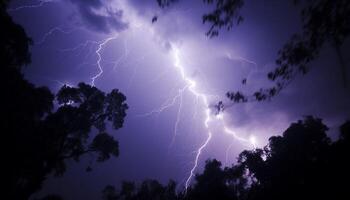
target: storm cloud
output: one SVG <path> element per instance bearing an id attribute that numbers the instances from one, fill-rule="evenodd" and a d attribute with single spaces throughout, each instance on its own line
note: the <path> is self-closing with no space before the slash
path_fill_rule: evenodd
<path id="1" fill-rule="evenodd" d="M 122 9 L 118 9 L 114 8 L 110 5 L 111 1 L 95 0 L 88 0 L 90 1 L 82 0 L 70 0 L 70 2 L 76 6 L 78 14 L 82 22 L 86 27 L 95 31 L 101 32 L 108 33 L 113 31 L 118 32 L 122 31 L 128 28 L 128 23 L 124 20 L 123 16 L 124 12 Z"/>

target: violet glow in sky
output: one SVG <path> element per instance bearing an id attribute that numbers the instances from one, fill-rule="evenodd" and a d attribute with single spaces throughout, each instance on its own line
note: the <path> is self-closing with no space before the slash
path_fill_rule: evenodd
<path id="1" fill-rule="evenodd" d="M 49 179 L 44 186 L 43 193 L 60 193 L 67 199 L 98 199 L 101 189 L 108 184 L 118 185 L 122 179 L 139 181 L 150 177 L 164 182 L 174 178 L 182 188 L 190 183 L 193 173 L 200 172 L 205 160 L 209 158 L 217 158 L 227 166 L 236 161 L 237 154 L 243 150 L 266 145 L 268 137 L 281 133 L 289 124 L 305 115 L 312 114 L 323 118 L 330 127 L 336 127 L 350 116 L 350 90 L 342 88 L 338 67 L 331 71 L 328 66 L 337 63 L 332 49 L 325 49 L 321 58 L 313 63 L 319 69 L 310 72 L 307 78 L 300 77 L 288 88 L 271 102 L 242 104 L 232 106 L 219 115 L 213 115 L 212 107 L 218 100 L 225 100 L 225 93 L 230 90 L 241 89 L 248 92 L 268 84 L 266 73 L 273 68 L 277 51 L 292 34 L 300 30 L 298 11 L 288 3 L 280 1 L 272 1 L 268 3 L 247 1 L 242 12 L 246 19 L 244 23 L 230 32 L 223 31 L 218 38 L 208 39 L 204 34 L 208 27 L 201 24 L 201 15 L 211 8 L 198 1 L 182 1 L 166 9 L 160 9 L 154 0 L 106 1 L 100 0 L 87 1 L 81 0 L 48 0 L 44 1 L 14 1 L 9 11 L 17 22 L 23 25 L 36 44 L 32 48 L 32 64 L 28 66 L 25 74 L 28 79 L 39 85 L 47 85 L 55 92 L 63 84 L 74 85 L 82 81 L 90 83 L 105 91 L 115 88 L 120 89 L 127 97 L 127 102 L 130 107 L 124 128 L 114 134 L 120 143 L 120 157 L 103 164 L 93 166 L 94 170 L 88 174 L 84 170 L 89 157 L 77 164 L 72 162 L 65 176 L 61 178 Z M 249 82 L 243 87 L 240 83 L 246 76 Z M 158 21 L 152 25 L 151 18 L 158 15 Z M 78 189 L 87 192 L 77 194 Z"/>

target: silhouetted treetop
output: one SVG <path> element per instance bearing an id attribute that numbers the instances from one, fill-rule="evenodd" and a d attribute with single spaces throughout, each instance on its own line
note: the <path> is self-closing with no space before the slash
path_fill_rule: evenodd
<path id="1" fill-rule="evenodd" d="M 342 75 L 344 86 L 346 86 L 346 68 L 344 59 L 342 54 L 340 48 L 350 33 L 350 2 L 346 0 L 340 0 L 336 1 L 328 0 L 321 0 L 317 1 L 307 1 L 306 5 L 301 12 L 303 33 L 295 34 L 278 53 L 279 57 L 276 61 L 278 68 L 268 74 L 268 78 L 273 81 L 279 80 L 280 82 L 292 79 L 299 73 L 305 74 L 309 71 L 310 67 L 309 63 L 318 57 L 320 51 L 326 42 L 327 43 L 331 44 L 335 49 L 338 56 L 339 64 L 342 69 Z"/>
<path id="2" fill-rule="evenodd" d="M 122 185 L 121 190 L 118 192 L 114 187 L 110 185 L 106 186 L 102 192 L 103 196 L 103 200 L 175 200 L 179 199 L 176 192 L 176 186 L 175 182 L 171 181 L 166 185 L 164 186 L 155 180 L 146 180 L 137 186 L 132 182 L 123 182 Z"/>
<path id="3" fill-rule="evenodd" d="M 291 38 L 278 52 L 278 57 L 276 60 L 277 67 L 267 74 L 267 78 L 275 83 L 275 86 L 268 88 L 262 88 L 250 95 L 244 95 L 245 99 L 260 101 L 268 100 L 278 94 L 293 81 L 298 74 L 305 74 L 309 72 L 311 67 L 310 63 L 318 57 L 320 52 L 326 43 L 334 47 L 339 62 L 331 67 L 338 66 L 341 68 L 341 77 L 343 81 L 343 86 L 347 87 L 347 67 L 341 48 L 345 40 L 349 37 L 350 31 L 350 2 L 347 0 L 339 0 L 335 1 L 331 0 L 312 0 L 301 3 L 296 2 L 296 5 L 302 5 L 303 7 L 300 14 L 302 19 L 302 33 L 294 34 Z M 229 98 L 238 104 L 239 102 L 236 97 L 238 92 L 229 92 Z"/>
<path id="4" fill-rule="evenodd" d="M 350 121 L 347 121 L 347 122 L 343 124 L 340 128 L 340 139 L 343 140 L 350 141 Z"/>
<path id="5" fill-rule="evenodd" d="M 222 167 L 221 163 L 215 159 L 206 161 L 204 170 L 201 174 L 196 174 L 194 182 L 187 190 L 174 192 L 175 185 L 163 186 L 156 181 L 144 181 L 140 186 L 136 186 L 131 182 L 123 182 L 121 191 L 117 192 L 113 186 L 107 186 L 103 193 L 111 198 L 103 198 L 114 200 L 120 199 L 127 200 L 169 199 L 190 200 L 215 200 L 219 199 L 224 200 L 260 200 L 265 199 L 274 200 L 287 199 L 285 200 L 304 199 L 350 199 L 346 182 L 350 177 L 350 162 L 349 129 L 349 122 L 344 123 L 340 128 L 341 134 L 338 140 L 332 142 L 327 135 L 328 127 L 317 117 L 307 116 L 303 119 L 291 124 L 280 136 L 276 136 L 270 137 L 269 142 L 264 148 L 258 148 L 251 150 L 246 150 L 241 153 L 238 158 L 237 163 L 229 167 Z M 172 192 L 164 192 L 168 190 Z"/>
<path id="6" fill-rule="evenodd" d="M 206 33 L 207 36 L 212 37 L 218 36 L 219 32 L 220 29 L 224 27 L 228 30 L 232 29 L 233 25 L 238 25 L 243 21 L 243 17 L 240 13 L 240 9 L 242 8 L 244 4 L 244 0 L 203 0 L 204 3 L 209 4 L 215 4 L 215 9 L 209 13 L 203 15 L 202 19 L 203 23 L 207 23 L 211 24 L 209 29 Z"/>
<path id="7" fill-rule="evenodd" d="M 29 195 L 38 190 L 48 174 L 62 175 L 66 171 L 65 159 L 73 159 L 78 161 L 82 155 L 96 153 L 98 162 L 106 161 L 112 156 L 117 157 L 119 154 L 119 146 L 117 141 L 110 135 L 106 131 L 106 126 L 109 121 L 114 129 L 122 128 L 128 107 L 125 102 L 126 98 L 122 93 L 117 90 L 113 90 L 109 93 L 105 93 L 92 86 L 80 83 L 77 88 L 73 87 L 63 86 L 56 96 L 57 102 L 61 105 L 57 108 L 53 110 L 54 96 L 45 88 L 37 88 L 21 78 L 21 76 L 16 72 L 14 77 L 1 86 L 8 94 L 10 98 L 3 102 L 3 115 L 7 115 L 4 128 L 7 132 L 6 141 L 14 147 L 10 158 L 11 168 L 12 188 L 17 194 L 27 196 L 25 197 L 15 197 L 19 199 L 26 199 Z M 98 131 L 96 135 L 92 134 L 92 127 Z M 10 85 L 14 80 L 18 80 L 16 84 Z M 18 185 L 25 180 L 25 184 Z"/>
<path id="8" fill-rule="evenodd" d="M 202 174 L 197 174 L 195 178 L 195 184 L 187 189 L 185 199 L 201 200 L 206 200 L 223 199 L 221 200 L 230 199 L 239 199 L 242 189 L 246 186 L 246 182 L 243 177 L 243 173 L 244 171 L 240 168 L 235 167 L 222 169 L 220 161 L 215 160 L 207 160 L 206 163 L 205 168 Z"/>
<path id="9" fill-rule="evenodd" d="M 29 47 L 32 43 L 32 40 L 28 37 L 23 28 L 19 25 L 13 22 L 12 18 L 8 14 L 6 11 L 7 7 L 9 1 L 2 0 L 0 3 L 0 26 L 1 32 L 0 45 L 1 47 L 0 52 L 1 62 L 1 67 L 12 67 L 17 69 L 21 69 L 25 65 L 29 64 L 31 60 L 30 57 Z"/>
<path id="10" fill-rule="evenodd" d="M 336 168 L 348 162 L 348 158 L 342 157 L 343 160 L 334 160 L 338 154 L 342 154 L 343 151 L 334 151 L 339 146 L 337 142 L 332 143 L 326 133 L 328 129 L 320 119 L 309 116 L 293 124 L 284 132 L 282 136 L 274 136 L 269 139 L 269 144 L 263 149 L 258 149 L 251 151 L 245 151 L 240 154 L 239 159 L 239 164 L 244 166 L 255 179 L 249 191 L 252 199 L 282 199 L 308 198 L 340 196 L 336 194 L 337 187 L 342 188 L 339 184 L 333 185 L 335 181 L 339 181 L 337 177 L 332 175 L 334 166 Z M 349 171 L 341 171 L 345 176 L 349 176 Z M 338 194 L 344 194 L 345 190 L 339 190 Z"/>
<path id="11" fill-rule="evenodd" d="M 117 192 L 114 186 L 110 185 L 107 185 L 102 191 L 102 199 L 105 200 L 118 200 L 118 197 Z"/>
<path id="12" fill-rule="evenodd" d="M 229 168 L 221 169 L 221 163 L 215 160 L 207 162 L 203 173 L 196 176 L 196 182 L 188 191 L 187 199 L 277 199 L 302 199 L 327 198 L 346 199 L 349 197 L 346 187 L 341 181 L 350 178 L 349 165 L 349 161 L 350 148 L 348 138 L 343 134 L 349 134 L 349 122 L 344 123 L 340 128 L 341 134 L 339 139 L 332 143 L 327 134 L 328 127 L 323 123 L 321 119 L 310 116 L 306 116 L 304 119 L 291 124 L 283 133 L 281 136 L 274 136 L 269 139 L 269 144 L 262 149 L 246 150 L 239 155 L 237 164 Z M 341 177 L 337 175 L 341 173 Z"/>
<path id="13" fill-rule="evenodd" d="M 89 85 L 84 83 L 79 83 L 77 88 L 70 87 L 65 85 L 60 90 L 57 95 L 57 99 L 59 104 L 66 106 L 71 106 L 77 108 L 82 112 L 91 113 L 92 115 L 90 117 L 92 121 L 94 126 L 101 131 L 105 131 L 105 121 L 109 121 L 112 122 L 114 128 L 118 129 L 122 127 L 128 106 L 125 102 L 126 98 L 119 90 L 113 89 L 110 93 L 106 95 L 95 87 Z"/>

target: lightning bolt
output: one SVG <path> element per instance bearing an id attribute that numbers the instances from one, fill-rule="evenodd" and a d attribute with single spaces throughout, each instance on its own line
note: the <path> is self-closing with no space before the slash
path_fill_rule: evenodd
<path id="1" fill-rule="evenodd" d="M 199 159 L 203 149 L 205 148 L 210 141 L 212 137 L 212 135 L 211 131 L 208 131 L 208 135 L 206 140 L 205 141 L 198 149 L 196 153 L 196 155 L 193 167 L 192 168 L 190 171 L 190 174 L 186 180 L 185 185 L 185 191 L 187 191 L 189 184 L 191 180 L 194 175 L 194 172 L 198 166 Z M 209 127 L 208 122 L 209 124 L 210 118 L 210 111 L 208 108 L 206 111 L 206 118 L 204 123 L 206 128 L 208 129 Z"/>
<path id="2" fill-rule="evenodd" d="M 179 106 L 177 112 L 176 119 L 174 127 L 174 131 L 172 140 L 169 146 L 170 148 L 174 143 L 175 139 L 178 134 L 178 127 L 180 123 L 182 106 L 183 102 L 183 96 L 184 92 L 188 91 L 192 93 L 196 99 L 196 108 L 199 100 L 205 109 L 204 126 L 207 131 L 207 136 L 205 140 L 199 147 L 195 152 L 194 163 L 185 182 L 185 191 L 187 191 L 191 181 L 199 164 L 199 160 L 203 151 L 211 140 L 212 136 L 212 133 L 209 129 L 209 123 L 213 120 L 211 112 L 208 97 L 211 96 L 216 96 L 214 95 L 210 95 L 199 92 L 196 89 L 196 81 L 193 80 L 186 75 L 185 70 L 181 63 L 180 52 L 179 48 L 176 45 L 172 44 L 172 54 L 174 61 L 174 66 L 178 71 L 182 79 L 185 83 L 184 87 L 179 89 L 177 94 L 171 98 L 167 99 L 158 109 L 151 110 L 150 112 L 137 116 L 146 117 L 155 114 L 159 114 L 165 110 L 175 105 L 179 98 Z M 215 119 L 222 122 L 224 132 L 231 136 L 236 140 L 242 143 L 251 145 L 254 148 L 256 148 L 256 142 L 254 136 L 248 139 L 240 136 L 233 131 L 228 128 L 225 124 L 223 112 L 215 116 Z M 239 58 L 243 61 L 248 63 L 253 64 L 253 61 L 246 60 L 242 58 Z"/>
<path id="3" fill-rule="evenodd" d="M 184 91 L 188 88 L 187 84 L 184 88 L 180 89 L 179 90 L 178 96 L 180 99 L 179 106 L 178 108 L 176 120 L 174 128 L 174 132 L 172 140 L 169 146 L 169 147 L 173 146 L 173 145 L 175 141 L 175 139 L 178 133 L 178 128 L 180 121 L 181 112 L 183 104 L 183 95 Z"/>
<path id="4" fill-rule="evenodd" d="M 243 143 L 250 144 L 252 145 L 255 150 L 256 147 L 256 140 L 254 136 L 249 137 L 248 139 L 240 136 L 235 132 L 231 130 L 227 127 L 224 127 L 224 131 L 228 134 L 232 136 L 237 140 Z"/>
<path id="5" fill-rule="evenodd" d="M 146 113 L 142 114 L 135 115 L 138 117 L 148 117 L 152 115 L 158 115 L 167 109 L 173 106 L 174 106 L 177 101 L 177 100 L 182 94 L 182 92 L 180 92 L 185 90 L 187 86 L 186 86 L 183 88 L 178 90 L 177 94 L 166 99 L 159 107 L 159 108 L 154 109 Z M 174 88 L 172 88 L 170 93 L 172 93 L 173 90 L 174 92 Z M 178 87 L 177 85 L 176 88 Z"/>
<path id="6" fill-rule="evenodd" d="M 96 64 L 98 69 L 98 73 L 94 75 L 91 79 L 91 85 L 94 86 L 95 84 L 96 79 L 98 79 L 103 73 L 103 69 L 101 63 L 102 59 L 101 52 L 106 45 L 111 41 L 117 38 L 118 34 L 113 35 L 115 36 L 109 37 L 99 42 L 93 41 L 87 41 L 83 44 L 81 44 L 76 47 L 72 49 L 67 49 L 62 51 L 69 51 L 78 49 L 79 47 L 83 47 L 88 45 L 90 43 L 97 43 L 98 47 L 95 53 L 97 55 L 97 59 Z M 36 45 L 40 45 L 46 42 L 47 38 L 52 35 L 56 32 L 59 32 L 65 34 L 69 34 L 76 30 L 76 28 L 75 28 L 71 30 L 65 30 L 59 26 L 56 26 L 51 29 L 47 32 L 46 32 L 42 38 Z M 39 0 L 37 4 L 24 5 L 13 8 L 8 9 L 9 12 L 18 11 L 24 9 L 29 9 L 38 8 L 43 6 L 48 3 L 56 2 L 58 0 Z"/>
<path id="7" fill-rule="evenodd" d="M 171 45 L 173 46 L 173 51 L 174 61 L 175 59 L 174 65 L 179 71 L 182 79 L 186 82 L 186 86 L 184 89 L 188 88 L 190 92 L 194 94 L 194 95 L 197 99 L 201 99 L 206 107 L 209 107 L 207 98 L 204 94 L 199 93 L 195 90 L 196 82 L 190 79 L 185 75 L 185 71 L 181 64 L 180 56 L 179 54 L 179 50 L 175 45 Z M 211 140 L 212 134 L 209 130 L 208 132 L 208 136 L 204 143 L 202 144 L 196 152 L 195 161 L 194 160 L 194 165 L 190 171 L 190 174 L 186 180 L 185 185 L 186 192 L 190 182 L 190 181 L 193 176 L 196 169 L 198 165 L 199 158 L 203 150 Z M 210 112 L 209 108 L 207 108 L 205 113 L 206 117 L 204 123 L 205 126 L 208 130 L 209 126 L 210 116 Z M 173 140 L 177 133 L 177 128 L 179 121 L 179 117 L 181 109 L 182 103 L 180 102 L 179 110 L 177 116 L 177 120 L 175 124 L 175 130 Z"/>
<path id="8" fill-rule="evenodd" d="M 206 140 L 205 141 L 198 149 L 196 152 L 196 154 L 193 167 L 190 171 L 190 174 L 186 180 L 185 185 L 185 189 L 187 192 L 187 189 L 196 169 L 198 166 L 199 159 L 201 154 L 203 150 L 207 145 L 210 141 L 212 137 L 212 133 L 209 129 L 209 123 L 211 119 L 209 106 L 208 101 L 208 100 L 205 94 L 200 93 L 196 91 L 195 86 L 196 88 L 196 82 L 186 76 L 184 68 L 181 64 L 179 50 L 175 45 L 171 45 L 173 46 L 173 50 L 174 60 L 175 60 L 174 65 L 179 71 L 182 78 L 187 84 L 189 90 L 196 98 L 201 100 L 206 108 L 205 112 L 205 116 L 204 125 L 208 131 Z"/>
<path id="9" fill-rule="evenodd" d="M 189 175 L 186 180 L 185 185 L 185 192 L 187 190 L 196 170 L 198 166 L 199 160 L 203 150 L 204 150 L 210 141 L 212 137 L 212 133 L 209 128 L 209 122 L 213 120 L 212 116 L 208 99 L 208 95 L 201 93 L 196 90 L 196 82 L 188 77 L 185 73 L 184 67 L 181 65 L 180 52 L 178 46 L 177 48 L 174 44 L 172 45 L 173 49 L 174 65 L 178 70 L 180 74 L 182 79 L 185 81 L 189 91 L 198 99 L 202 101 L 204 107 L 206 108 L 205 111 L 204 125 L 207 130 L 207 137 L 203 144 L 197 149 L 195 158 L 194 159 L 194 164 L 190 171 Z M 222 122 L 223 127 L 224 131 L 230 135 L 235 139 L 241 142 L 251 144 L 256 149 L 256 140 L 253 136 L 249 139 L 242 137 L 238 135 L 233 131 L 228 128 L 225 124 L 224 117 L 223 113 L 219 113 L 221 114 L 216 115 L 216 119 Z M 177 126 L 178 122 L 177 120 L 175 127 Z M 179 117 L 179 111 L 177 115 Z"/>
<path id="10" fill-rule="evenodd" d="M 179 99 L 179 106 L 177 112 L 173 136 L 170 146 L 172 146 L 178 133 L 179 126 L 181 118 L 181 114 L 183 105 L 183 96 L 186 91 L 190 92 L 196 99 L 196 113 L 197 111 L 197 104 L 201 103 L 201 108 L 203 105 L 204 117 L 203 122 L 204 126 L 207 131 L 206 139 L 202 143 L 195 152 L 194 163 L 185 182 L 185 190 L 187 191 L 192 179 L 199 164 L 199 160 L 203 152 L 211 140 L 213 135 L 209 125 L 212 120 L 222 121 L 223 131 L 234 138 L 236 140 L 245 144 L 251 145 L 256 149 L 256 139 L 252 136 L 249 138 L 242 137 L 225 125 L 224 116 L 221 112 L 214 118 L 209 105 L 209 95 L 197 91 L 196 87 L 197 83 L 186 75 L 184 67 L 181 62 L 180 49 L 175 44 L 171 44 L 171 51 L 173 58 L 173 65 L 178 71 L 185 86 L 179 89 L 174 97 L 170 97 L 158 108 L 140 116 L 149 116 L 154 114 L 158 114 L 175 105 Z M 94 64 L 97 68 L 97 73 L 91 77 L 91 85 L 94 86 L 96 81 L 102 76 L 104 72 L 102 64 L 102 53 L 105 47 L 112 41 L 118 38 L 118 34 L 117 33 L 100 41 L 92 41 L 88 40 L 72 48 L 61 50 L 64 52 L 77 51 L 88 47 L 91 49 L 85 57 L 91 54 L 90 53 L 94 52 L 97 58 Z M 50 36 L 57 32 L 68 34 L 76 30 L 77 29 L 66 30 L 58 26 L 49 30 L 38 43 L 39 45 L 44 43 L 47 39 Z M 27 8 L 37 8 L 42 6 L 47 3 L 53 2 L 56 0 L 41 0 L 36 4 L 30 5 L 26 5 L 11 9 L 8 10 L 16 11 Z M 126 58 L 129 53 L 126 42 L 124 46 L 125 51 L 124 54 L 114 62 L 114 70 L 119 66 L 121 61 Z M 243 58 L 237 58 L 245 62 L 256 65 L 254 62 Z M 135 25 L 136 28 L 140 28 L 143 26 Z M 231 57 L 231 55 L 228 55 L 229 58 L 236 59 Z M 134 73 L 136 72 L 136 68 L 134 68 Z M 134 75 L 133 75 L 131 80 L 133 79 Z"/>
<path id="11" fill-rule="evenodd" d="M 100 42 L 99 42 L 97 50 L 95 52 L 98 58 L 97 59 L 96 64 L 98 68 L 98 73 L 91 78 L 91 85 L 94 86 L 95 86 L 95 80 L 99 78 L 103 73 L 104 72 L 101 64 L 102 56 L 101 57 L 101 52 L 106 45 L 111 41 L 117 39 L 118 35 L 117 33 L 116 35 L 115 35 L 104 40 Z"/>

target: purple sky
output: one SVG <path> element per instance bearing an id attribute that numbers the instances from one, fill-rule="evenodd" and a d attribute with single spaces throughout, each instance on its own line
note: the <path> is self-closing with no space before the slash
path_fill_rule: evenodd
<path id="1" fill-rule="evenodd" d="M 350 116 L 350 90 L 342 87 L 341 75 L 333 49 L 329 47 L 323 48 L 320 58 L 312 62 L 313 70 L 304 77 L 299 77 L 284 91 L 270 102 L 241 104 L 226 109 L 221 119 L 206 113 L 207 109 L 219 100 L 225 100 L 225 91 L 241 89 L 248 92 L 269 84 L 265 74 L 274 67 L 277 52 L 293 33 L 300 31 L 298 11 L 289 1 L 272 0 L 268 1 L 247 1 L 242 11 L 245 21 L 239 26 L 228 32 L 223 30 L 217 38 L 209 39 L 204 35 L 209 26 L 201 24 L 201 15 L 213 7 L 204 5 L 201 0 L 181 1 L 167 9 L 160 9 L 155 0 L 55 0 L 37 1 L 19 0 L 13 2 L 9 10 L 15 21 L 22 25 L 33 39 L 35 44 L 32 48 L 32 64 L 24 71 L 27 78 L 38 85 L 46 85 L 56 92 L 62 84 L 75 85 L 82 81 L 91 83 L 93 77 L 95 86 L 105 91 L 118 88 L 125 94 L 130 108 L 123 128 L 114 134 L 120 143 L 120 156 L 105 163 L 94 165 L 92 172 L 85 172 L 86 164 L 90 161 L 88 156 L 79 163 L 69 162 L 69 170 L 62 178 L 49 178 L 38 196 L 48 193 L 61 193 L 66 200 L 81 199 L 99 199 L 101 191 L 106 184 L 118 185 L 121 180 L 139 181 L 148 178 L 157 179 L 164 183 L 171 179 L 177 180 L 181 189 L 189 176 L 199 149 L 207 140 L 209 130 L 212 136 L 201 153 L 195 172 L 200 172 L 205 160 L 209 158 L 216 158 L 228 165 L 234 162 L 240 151 L 253 148 L 252 137 L 258 146 L 263 147 L 270 136 L 280 134 L 290 123 L 310 114 L 321 117 L 331 129 L 330 133 L 336 133 L 335 128 Z M 225 132 L 225 127 L 236 134 L 241 140 Z M 248 84 L 242 88 L 241 80 L 248 76 Z M 343 48 L 343 52 L 349 52 L 349 41 Z M 152 25 L 151 20 L 156 14 L 159 20 Z"/>

